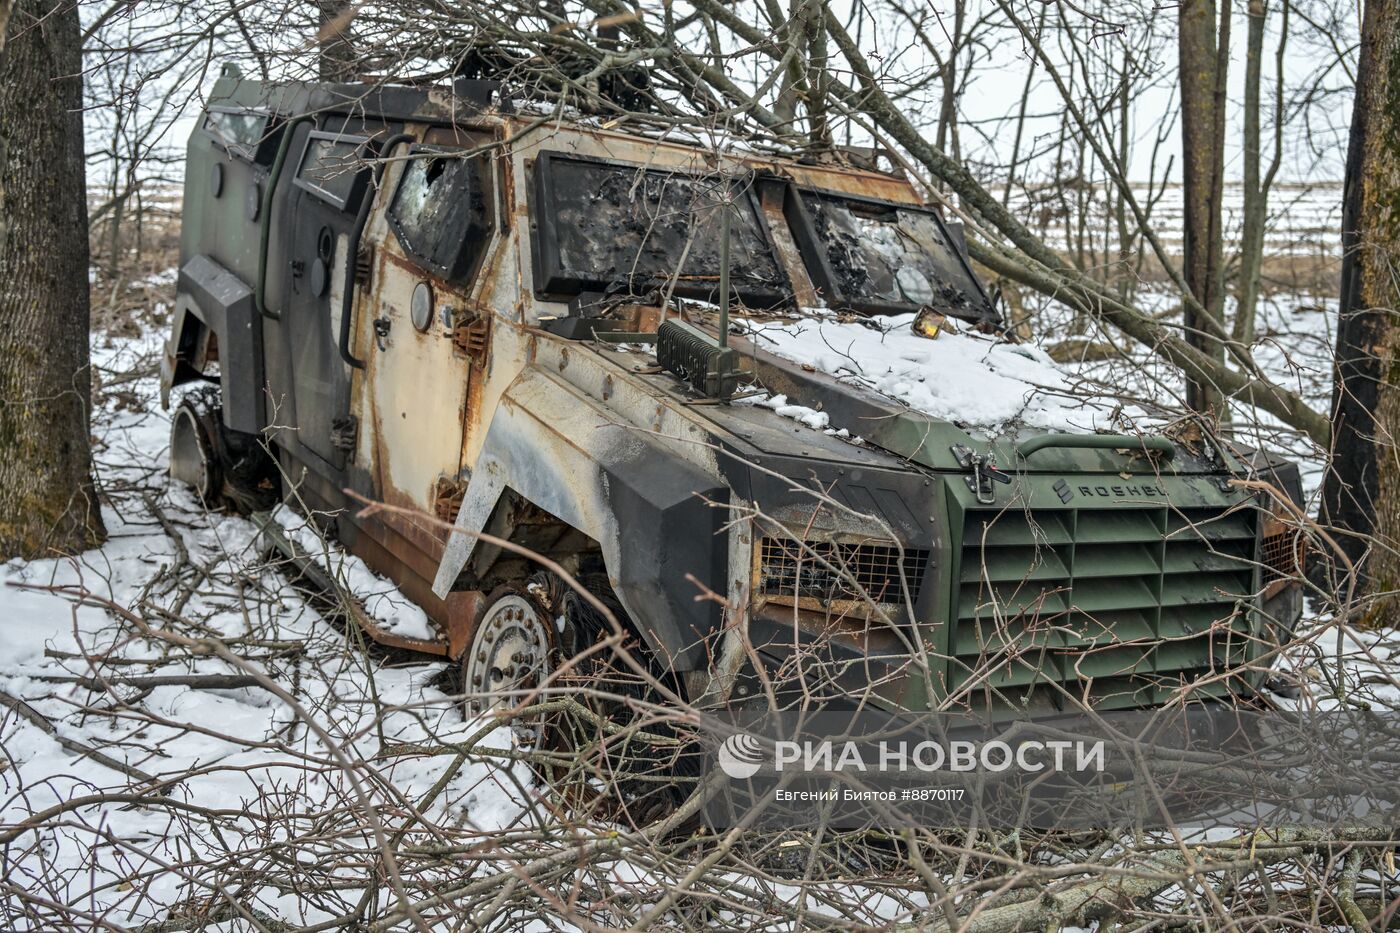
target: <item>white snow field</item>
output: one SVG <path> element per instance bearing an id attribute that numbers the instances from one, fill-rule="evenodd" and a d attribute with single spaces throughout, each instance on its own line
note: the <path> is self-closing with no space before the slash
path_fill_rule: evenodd
<path id="1" fill-rule="evenodd" d="M 445 663 L 388 664 L 322 618 L 266 558 L 250 521 L 209 512 L 165 477 L 168 418 L 158 409 L 156 378 L 144 374 L 95 414 L 99 480 L 113 505 L 104 510 L 109 542 L 72 560 L 13 561 L 0 567 L 0 835 L 6 839 L 4 885 L 77 907 L 120 929 L 207 910 L 211 892 L 262 873 L 265 879 L 238 894 L 252 915 L 298 924 L 324 922 L 335 914 L 298 889 L 298 863 L 341 858 L 346 864 L 324 870 L 354 885 L 367 886 L 365 868 L 343 854 L 372 844 L 372 824 L 405 823 L 395 814 L 454 772 L 424 814 L 484 840 L 522 820 L 534 793 L 529 767 L 481 756 L 454 767 L 454 756 L 376 756 L 387 744 L 464 741 L 479 731 L 435 685 Z M 104 375 L 151 372 L 160 338 L 98 342 L 94 358 Z M 43 929 L 45 924 L 11 913 L 14 901 L 0 896 L 0 928 Z M 384 581 L 355 572 L 349 579 L 386 601 L 398 593 Z M 502 727 L 481 738 L 482 746 L 511 747 L 510 731 Z M 65 809 L 31 830 L 25 821 L 58 807 Z M 371 818 L 364 804 L 389 813 Z"/>

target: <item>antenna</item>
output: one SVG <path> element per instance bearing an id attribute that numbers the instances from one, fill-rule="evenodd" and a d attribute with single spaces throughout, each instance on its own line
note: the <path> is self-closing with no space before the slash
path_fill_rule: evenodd
<path id="1" fill-rule="evenodd" d="M 719 303 L 720 304 L 718 345 L 721 350 L 727 348 L 727 338 L 729 326 L 730 302 L 730 257 L 731 235 L 730 197 L 732 192 L 728 178 L 726 178 L 724 194 L 720 204 L 721 215 L 720 238 Z"/>
<path id="2" fill-rule="evenodd" d="M 731 220 L 730 213 L 731 181 L 726 178 L 720 205 L 719 333 L 717 339 L 679 317 L 668 319 L 663 317 L 658 327 L 656 357 L 660 366 L 690 383 L 693 389 L 707 397 L 723 401 L 729 399 L 734 393 L 739 373 L 735 364 L 735 351 L 728 346 L 730 291 Z"/>

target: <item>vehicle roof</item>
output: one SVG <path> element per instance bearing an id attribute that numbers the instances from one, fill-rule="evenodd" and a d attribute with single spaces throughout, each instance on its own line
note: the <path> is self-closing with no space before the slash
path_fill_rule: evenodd
<path id="1" fill-rule="evenodd" d="M 680 138 L 682 131 L 645 121 L 644 116 L 622 122 L 552 107 L 542 114 L 538 103 L 527 101 L 490 102 L 483 87 L 494 82 L 458 82 L 456 86 L 377 83 L 341 84 L 297 81 L 267 82 L 230 75 L 219 78 L 208 98 L 207 108 L 238 107 L 295 115 L 320 111 L 388 121 L 455 123 L 476 128 L 499 127 L 507 137 L 558 148 L 570 136 L 589 138 L 592 148 L 599 146 L 612 150 L 619 160 L 641 159 L 655 165 L 716 169 L 718 160 L 787 178 L 803 186 L 915 206 L 925 203 L 917 188 L 901 173 L 876 171 L 854 165 L 855 152 L 839 148 L 822 154 L 819 161 L 809 154 L 761 151 L 735 144 L 719 145 L 696 137 Z"/>

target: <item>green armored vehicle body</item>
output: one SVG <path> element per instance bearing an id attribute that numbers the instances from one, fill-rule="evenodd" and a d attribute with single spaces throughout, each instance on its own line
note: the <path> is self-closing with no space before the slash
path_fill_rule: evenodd
<path id="1" fill-rule="evenodd" d="M 422 631 L 366 625 L 380 641 L 462 660 L 465 688 L 476 695 L 534 686 L 581 643 L 545 597 L 535 553 L 607 590 L 651 663 L 695 704 L 743 703 L 775 683 L 815 696 L 869 695 L 890 706 L 1135 707 L 1253 690 L 1299 610 L 1295 540 L 1257 490 L 1234 481 L 1259 475 L 1297 496 L 1296 468 L 1197 439 L 1020 429 L 996 434 L 917 410 L 862 382 L 802 361 L 761 337 L 766 320 L 797 334 L 803 322 L 901 322 L 918 311 L 966 334 L 998 334 L 1002 321 L 967 258 L 959 228 L 928 208 L 908 180 L 834 156 L 820 164 L 760 153 L 720 152 L 636 130 L 511 111 L 484 81 L 439 88 L 263 83 L 223 77 L 189 143 L 178 301 L 163 370 L 165 391 L 181 385 L 172 436 L 172 471 L 208 498 L 260 510 L 285 498 L 424 610 Z"/>

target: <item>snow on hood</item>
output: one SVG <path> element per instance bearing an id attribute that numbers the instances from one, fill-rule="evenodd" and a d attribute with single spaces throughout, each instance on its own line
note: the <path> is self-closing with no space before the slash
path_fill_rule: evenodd
<path id="1" fill-rule="evenodd" d="M 1060 368 L 1043 350 L 1026 344 L 1010 344 L 993 337 L 944 329 L 935 340 L 919 336 L 910 329 L 915 315 L 876 316 L 856 321 L 843 321 L 820 309 L 799 320 L 740 319 L 736 322 L 758 347 L 848 382 L 862 385 L 932 417 L 995 434 L 1012 433 L 1018 426 L 1076 433 L 1123 429 L 1148 416 L 1137 406 L 1121 406 L 1109 398 L 1081 398 L 1070 373 Z"/>

